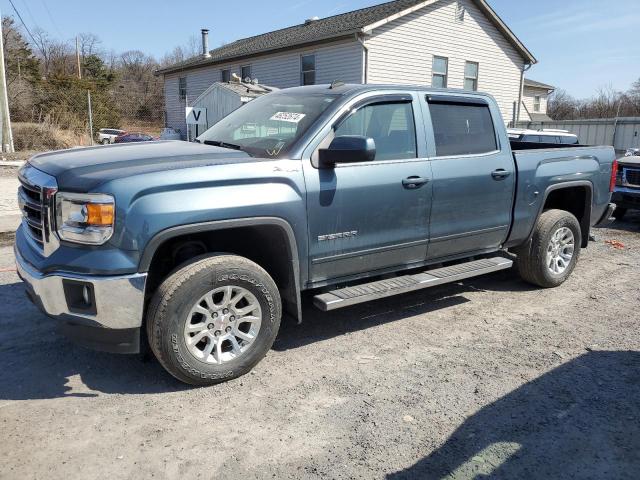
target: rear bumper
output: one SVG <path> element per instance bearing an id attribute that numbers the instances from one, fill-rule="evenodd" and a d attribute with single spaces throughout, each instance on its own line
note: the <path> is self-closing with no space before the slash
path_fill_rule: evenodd
<path id="1" fill-rule="evenodd" d="M 140 331 L 143 315 L 146 274 L 138 274 L 122 276 L 93 276 L 63 273 L 55 274 L 43 274 L 25 261 L 18 249 L 14 247 L 17 271 L 20 278 L 24 281 L 28 297 L 46 314 L 60 321 L 60 326 L 63 333 L 79 343 L 93 349 L 117 353 L 136 353 L 140 351 Z"/>
<path id="2" fill-rule="evenodd" d="M 617 206 L 615 203 L 609 203 L 609 204 L 600 220 L 594 226 L 599 227 L 608 225 L 614 221 L 613 214 Z"/>

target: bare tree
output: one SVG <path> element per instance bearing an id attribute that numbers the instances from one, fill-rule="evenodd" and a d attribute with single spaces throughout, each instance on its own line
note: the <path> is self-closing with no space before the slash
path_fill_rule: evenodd
<path id="1" fill-rule="evenodd" d="M 201 45 L 198 36 L 192 35 L 186 44 L 177 46 L 170 52 L 164 55 L 160 61 L 160 65 L 166 66 L 182 62 L 200 54 Z"/>

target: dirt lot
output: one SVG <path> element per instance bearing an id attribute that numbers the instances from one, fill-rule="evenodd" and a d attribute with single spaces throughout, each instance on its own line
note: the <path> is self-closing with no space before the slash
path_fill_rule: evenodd
<path id="1" fill-rule="evenodd" d="M 638 324 L 640 305 L 640 215 L 611 229 L 595 231 L 597 241 L 586 250 L 572 279 L 559 289 L 543 291 L 528 287 L 511 271 L 328 314 L 315 311 L 307 301 L 305 324 L 285 323 L 273 350 L 252 374 L 223 385 L 201 389 L 186 388 L 173 380 L 154 362 L 87 351 L 73 345 L 54 332 L 54 323 L 28 304 L 12 266 L 13 256 L 9 246 L 0 249 L 0 478 L 358 478 L 588 478 L 637 478 L 640 471 L 640 335 Z M 608 239 L 623 242 L 623 250 L 604 243 Z"/>

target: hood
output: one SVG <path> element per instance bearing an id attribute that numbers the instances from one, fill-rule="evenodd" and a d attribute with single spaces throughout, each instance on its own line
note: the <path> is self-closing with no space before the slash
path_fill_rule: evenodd
<path id="1" fill-rule="evenodd" d="M 89 147 L 51 152 L 37 155 L 30 159 L 29 163 L 39 170 L 56 177 L 59 188 L 69 191 L 85 192 L 93 190 L 99 185 L 119 178 L 160 171 L 215 165 L 254 162 L 253 158 L 244 152 L 202 144 L 179 141 L 159 141 Z"/>

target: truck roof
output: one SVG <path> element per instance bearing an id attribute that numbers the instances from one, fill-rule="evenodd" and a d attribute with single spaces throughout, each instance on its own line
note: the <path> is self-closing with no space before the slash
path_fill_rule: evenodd
<path id="1" fill-rule="evenodd" d="M 333 84 L 321 84 L 317 85 L 293 87 L 285 89 L 281 89 L 280 92 L 316 94 L 322 93 L 327 94 L 333 93 L 339 95 L 344 95 L 385 90 L 405 90 L 420 91 L 432 93 L 451 93 L 478 96 L 493 99 L 490 94 L 483 92 L 446 88 L 447 89 L 430 87 L 422 85 L 400 84 L 352 84 L 337 83 Z"/>

